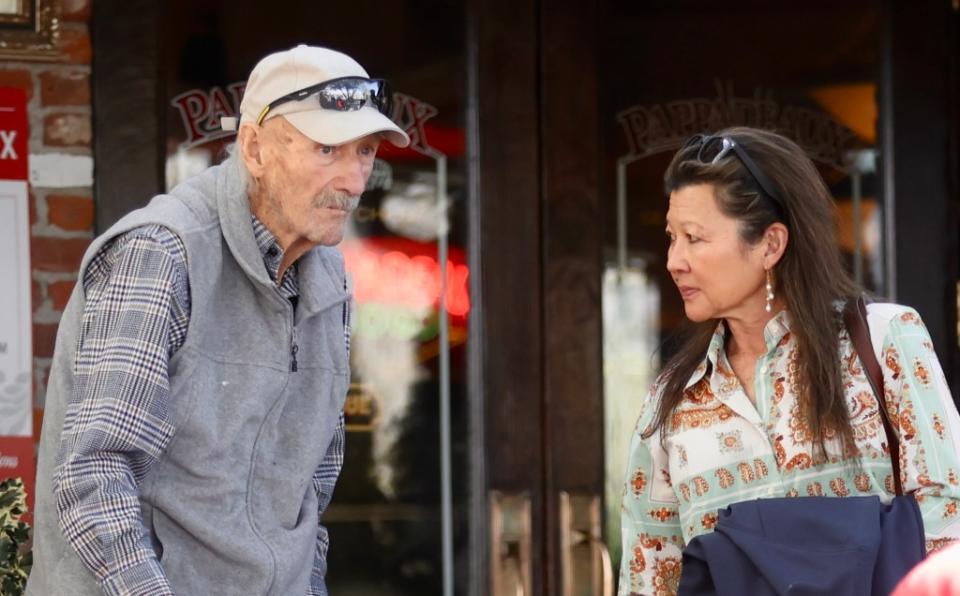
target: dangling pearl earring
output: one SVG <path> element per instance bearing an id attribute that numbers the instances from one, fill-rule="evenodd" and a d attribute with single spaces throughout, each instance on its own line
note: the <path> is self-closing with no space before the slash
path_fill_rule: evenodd
<path id="1" fill-rule="evenodd" d="M 773 290 L 772 276 L 771 272 L 767 269 L 766 276 L 766 302 L 765 309 L 767 313 L 772 312 L 773 308 L 774 293 Z"/>

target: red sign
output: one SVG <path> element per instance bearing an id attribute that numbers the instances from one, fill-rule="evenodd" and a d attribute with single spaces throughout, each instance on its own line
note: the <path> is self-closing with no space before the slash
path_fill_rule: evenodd
<path id="1" fill-rule="evenodd" d="M 15 477 L 21 478 L 28 492 L 28 504 L 32 505 L 35 466 L 33 430 L 32 377 L 32 350 L 30 337 L 31 297 L 27 179 L 28 175 L 28 124 L 25 92 L 21 89 L 0 88 L 0 252 L 4 257 L 0 265 L 0 313 L 0 480 Z"/>
<path id="2" fill-rule="evenodd" d="M 12 88 L 0 88 L 0 179 L 13 180 L 28 180 L 28 167 L 27 163 L 29 134 L 26 107 L 26 95 L 24 90 Z"/>
<path id="3" fill-rule="evenodd" d="M 375 302 L 405 306 L 415 309 L 438 306 L 441 292 L 441 267 L 437 260 L 437 248 L 435 244 L 418 242 L 396 237 L 373 237 L 346 241 L 339 246 L 345 258 L 347 270 L 353 277 L 355 299 L 360 303 Z M 446 269 L 445 304 L 448 314 L 457 319 L 465 319 L 470 309 L 469 286 L 469 270 L 462 250 L 456 247 L 450 247 Z"/>

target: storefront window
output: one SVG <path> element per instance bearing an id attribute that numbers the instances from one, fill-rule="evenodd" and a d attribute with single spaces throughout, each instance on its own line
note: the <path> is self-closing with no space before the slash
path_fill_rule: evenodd
<path id="1" fill-rule="evenodd" d="M 371 18 L 367 7 L 349 3 L 288 2 L 280 9 L 270 2 L 174 0 L 166 3 L 164 68 L 167 103 L 167 145 L 166 178 L 168 188 L 223 158 L 223 148 L 235 137 L 219 130 L 219 118 L 236 114 L 246 77 L 260 57 L 302 43 L 330 47 L 351 54 L 375 77 L 389 78 L 394 92 L 394 119 L 408 131 L 413 144 L 404 150 L 382 144 L 373 173 L 341 248 L 354 288 L 353 335 L 351 345 L 352 386 L 346 401 L 347 438 L 344 468 L 324 521 L 331 534 L 328 583 L 331 594 L 439 594 L 446 577 L 466 583 L 467 486 L 465 349 L 471 305 L 466 253 L 464 128 L 465 98 L 465 17 L 459 4 L 440 2 L 391 2 L 377 6 L 377 18 Z"/>
<path id="2" fill-rule="evenodd" d="M 688 136 L 739 124 L 775 130 L 797 141 L 815 163 L 836 200 L 840 246 L 852 275 L 871 291 L 885 292 L 883 214 L 878 175 L 877 94 L 880 60 L 882 13 L 880 3 L 858 1 L 841 6 L 823 3 L 738 3 L 719 5 L 700 2 L 609 2 L 601 34 L 602 184 L 605 206 L 604 348 L 607 484 L 607 539 L 615 561 L 619 560 L 619 507 L 628 443 L 641 403 L 661 363 L 671 356 L 670 340 L 684 318 L 681 300 L 666 270 L 666 240 L 663 232 L 667 202 L 662 189 L 664 172 L 674 152 Z"/>

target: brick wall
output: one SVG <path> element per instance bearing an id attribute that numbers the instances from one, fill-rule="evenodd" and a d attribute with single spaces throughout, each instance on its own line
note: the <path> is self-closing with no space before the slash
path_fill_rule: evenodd
<path id="1" fill-rule="evenodd" d="M 90 74 L 91 70 L 91 47 L 89 29 L 92 0 L 58 0 L 62 10 L 60 46 L 65 56 L 62 61 L 54 63 L 0 61 L 0 86 L 22 88 L 27 92 L 29 118 L 30 206 L 33 312 L 34 384 L 36 409 L 35 434 L 39 431 L 47 377 L 51 361 L 58 322 L 76 279 L 80 259 L 92 237 L 94 220 Z"/>

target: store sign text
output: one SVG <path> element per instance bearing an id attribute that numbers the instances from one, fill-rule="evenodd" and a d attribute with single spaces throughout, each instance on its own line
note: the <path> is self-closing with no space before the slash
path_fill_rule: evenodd
<path id="1" fill-rule="evenodd" d="M 186 138 L 180 145 L 184 149 L 203 144 L 210 141 L 234 135 L 236 131 L 225 131 L 221 129 L 220 120 L 224 117 L 235 117 L 239 112 L 239 108 L 246 82 L 235 82 L 224 87 L 214 86 L 207 90 L 201 89 L 192 89 L 173 97 L 170 103 L 177 112 L 183 125 Z M 397 92 L 393 94 L 394 106 L 392 117 L 408 134 L 411 141 L 410 148 L 422 154 L 435 157 L 442 154 L 428 144 L 425 128 L 425 122 L 437 114 L 437 108 L 412 96 Z"/>
<path id="2" fill-rule="evenodd" d="M 17 135 L 17 130 L 0 130 L 0 142 L 2 142 L 2 148 L 0 148 L 0 159 L 19 159 L 13 144 Z"/>
<path id="3" fill-rule="evenodd" d="M 183 123 L 186 137 L 181 146 L 186 149 L 213 140 L 233 135 L 235 131 L 223 131 L 220 126 L 220 119 L 224 117 L 234 117 L 237 113 L 246 83 L 236 81 L 225 88 L 215 86 L 206 91 L 199 89 L 191 90 L 175 96 L 170 103 L 177 111 Z"/>
<path id="4" fill-rule="evenodd" d="M 847 168 L 844 157 L 855 137 L 854 133 L 828 115 L 808 108 L 793 106 L 782 106 L 773 99 L 772 92 L 757 89 L 753 97 L 737 97 L 730 82 L 725 86 L 717 82 L 717 97 L 674 100 L 666 103 L 636 106 L 627 109 L 616 115 L 626 136 L 630 151 L 626 158 L 633 160 L 662 152 L 676 150 L 689 137 L 695 134 L 714 132 L 730 126 L 747 126 L 780 132 L 796 141 L 814 159 L 843 171 Z"/>

